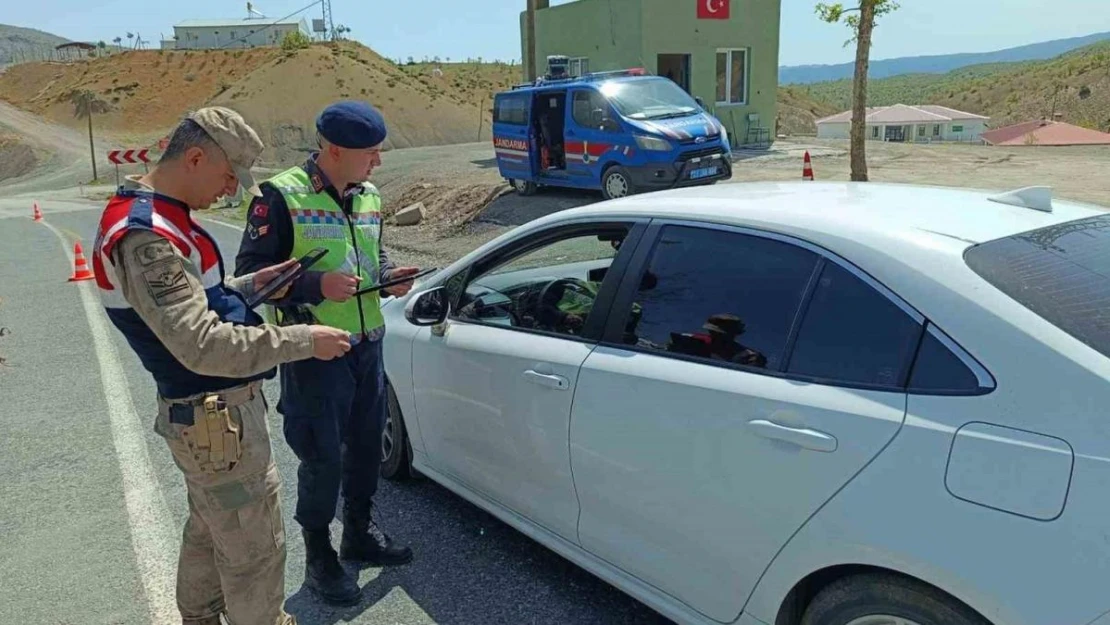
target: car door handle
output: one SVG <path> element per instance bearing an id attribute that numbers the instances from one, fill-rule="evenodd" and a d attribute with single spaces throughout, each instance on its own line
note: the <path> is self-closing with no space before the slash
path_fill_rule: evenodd
<path id="1" fill-rule="evenodd" d="M 565 390 L 569 388 L 569 382 L 566 377 L 552 374 L 543 374 L 533 370 L 525 370 L 524 377 L 530 382 L 544 386 L 560 390 Z"/>
<path id="2" fill-rule="evenodd" d="M 825 452 L 832 452 L 836 450 L 838 445 L 836 438 L 826 433 L 811 429 L 787 427 L 767 420 L 758 419 L 749 421 L 748 425 L 755 433 L 766 438 L 788 442 L 810 450 Z"/>

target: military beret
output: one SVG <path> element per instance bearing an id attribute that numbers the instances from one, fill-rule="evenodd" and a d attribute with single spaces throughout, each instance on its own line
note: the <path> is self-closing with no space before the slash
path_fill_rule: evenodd
<path id="1" fill-rule="evenodd" d="M 387 134 L 386 124 L 380 112 L 368 103 L 355 100 L 337 102 L 327 107 L 321 112 L 316 121 L 316 127 L 321 136 L 329 142 L 338 146 L 353 149 L 363 149 L 373 147 L 383 142 Z"/>

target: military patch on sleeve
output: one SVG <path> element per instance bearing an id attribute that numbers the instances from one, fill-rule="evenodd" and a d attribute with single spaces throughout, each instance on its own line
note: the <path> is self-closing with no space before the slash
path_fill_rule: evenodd
<path id="1" fill-rule="evenodd" d="M 159 263 L 143 272 L 143 277 L 149 292 L 158 306 L 165 306 L 182 301 L 189 298 L 192 291 L 182 259 L 174 258 Z"/>
<path id="2" fill-rule="evenodd" d="M 148 266 L 165 259 L 174 257 L 174 250 L 172 245 L 168 240 L 161 239 L 138 246 L 135 250 L 135 256 L 142 266 Z"/>

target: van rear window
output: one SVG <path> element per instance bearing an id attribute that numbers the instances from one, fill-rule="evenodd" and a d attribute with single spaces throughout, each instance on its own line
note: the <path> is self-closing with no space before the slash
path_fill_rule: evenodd
<path id="1" fill-rule="evenodd" d="M 495 105 L 494 116 L 494 122 L 498 123 L 520 125 L 527 125 L 528 121 L 528 99 L 530 95 L 526 93 L 524 94 L 503 96 L 498 98 Z"/>
<path id="2" fill-rule="evenodd" d="M 980 244 L 969 249 L 965 254 L 965 260 L 972 270 L 1013 299 L 1105 356 L 1110 357 L 1110 215 L 1101 215 L 1047 227 Z"/>

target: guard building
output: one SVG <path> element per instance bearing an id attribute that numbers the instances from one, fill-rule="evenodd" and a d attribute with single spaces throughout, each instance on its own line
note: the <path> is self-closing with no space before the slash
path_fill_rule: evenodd
<path id="1" fill-rule="evenodd" d="M 229 48 L 248 48 L 280 45 L 287 34 L 298 31 L 311 38 L 312 34 L 306 21 L 302 18 L 275 20 L 260 18 L 244 18 L 240 19 L 208 20 L 198 19 L 188 20 L 174 25 L 174 39 L 162 41 L 162 49 L 206 49 Z"/>
<path id="2" fill-rule="evenodd" d="M 774 138 L 777 106 L 778 68 L 781 0 L 579 0 L 551 7 L 548 0 L 530 0 L 536 3 L 534 24 L 536 55 L 531 58 L 527 10 L 520 15 L 524 80 L 529 80 L 528 67 L 534 68 L 535 75 L 543 76 L 549 54 L 570 57 L 570 75 L 637 67 L 670 78 L 690 94 L 701 99 L 705 107 L 727 126 L 733 145 L 767 144 Z"/>

